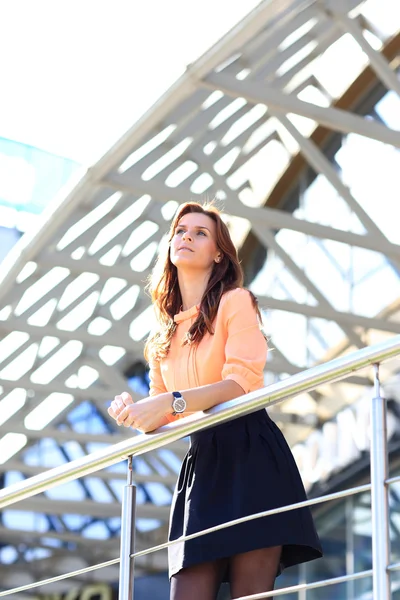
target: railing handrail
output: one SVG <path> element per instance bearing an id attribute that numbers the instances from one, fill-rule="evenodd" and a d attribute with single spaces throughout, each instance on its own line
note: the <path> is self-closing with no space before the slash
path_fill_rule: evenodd
<path id="1" fill-rule="evenodd" d="M 318 365 L 269 386 L 216 406 L 205 413 L 196 414 L 165 426 L 152 433 L 138 435 L 81 458 L 59 466 L 0 490 L 0 509 L 46 490 L 57 485 L 76 479 L 117 463 L 131 455 L 137 455 L 163 447 L 170 443 L 195 432 L 259 410 L 277 403 L 296 395 L 313 390 L 320 385 L 343 379 L 358 370 L 391 359 L 400 354 L 400 334 L 384 342 L 370 346 L 320 365 Z"/>

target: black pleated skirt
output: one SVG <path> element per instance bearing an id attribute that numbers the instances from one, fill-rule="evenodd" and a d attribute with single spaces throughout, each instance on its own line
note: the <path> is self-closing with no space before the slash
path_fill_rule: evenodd
<path id="1" fill-rule="evenodd" d="M 305 500 L 306 494 L 293 456 L 280 430 L 264 410 L 251 414 L 192 435 L 190 447 L 182 465 L 172 501 L 169 538 L 173 540 L 225 522 L 256 513 Z M 179 542 L 169 547 L 169 576 L 171 577 L 182 569 L 200 563 L 229 557 L 252 550 L 276 546 L 283 546 L 278 574 L 287 567 L 321 557 L 322 551 L 309 508 L 303 508 L 253 520 L 227 528 L 186 542 Z M 229 581 L 228 570 L 224 580 Z"/>

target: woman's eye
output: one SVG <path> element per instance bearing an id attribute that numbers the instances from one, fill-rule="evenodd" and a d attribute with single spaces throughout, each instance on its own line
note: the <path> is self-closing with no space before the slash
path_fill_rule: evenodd
<path id="1" fill-rule="evenodd" d="M 176 232 L 176 234 L 179 234 L 183 232 L 185 230 L 181 229 L 177 229 Z"/>
<path id="2" fill-rule="evenodd" d="M 202 235 L 206 236 L 205 232 L 200 230 L 199 232 L 198 230 L 198 234 L 202 234 Z"/>

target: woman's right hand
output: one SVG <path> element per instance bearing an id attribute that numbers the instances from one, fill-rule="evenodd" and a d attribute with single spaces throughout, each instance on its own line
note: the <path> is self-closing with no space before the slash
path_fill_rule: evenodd
<path id="1" fill-rule="evenodd" d="M 116 395 L 109 408 L 108 409 L 108 414 L 115 420 L 117 420 L 119 415 L 125 408 L 127 406 L 134 404 L 132 398 L 128 392 L 124 392 L 120 395 Z"/>

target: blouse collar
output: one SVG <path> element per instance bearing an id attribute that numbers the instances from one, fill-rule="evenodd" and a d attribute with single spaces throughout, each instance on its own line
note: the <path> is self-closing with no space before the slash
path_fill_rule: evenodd
<path id="1" fill-rule="evenodd" d="M 199 305 L 195 305 L 190 308 L 189 309 L 184 311 L 180 311 L 179 313 L 174 316 L 174 321 L 175 323 L 179 323 L 183 321 L 193 317 L 198 314 L 200 306 Z"/>

